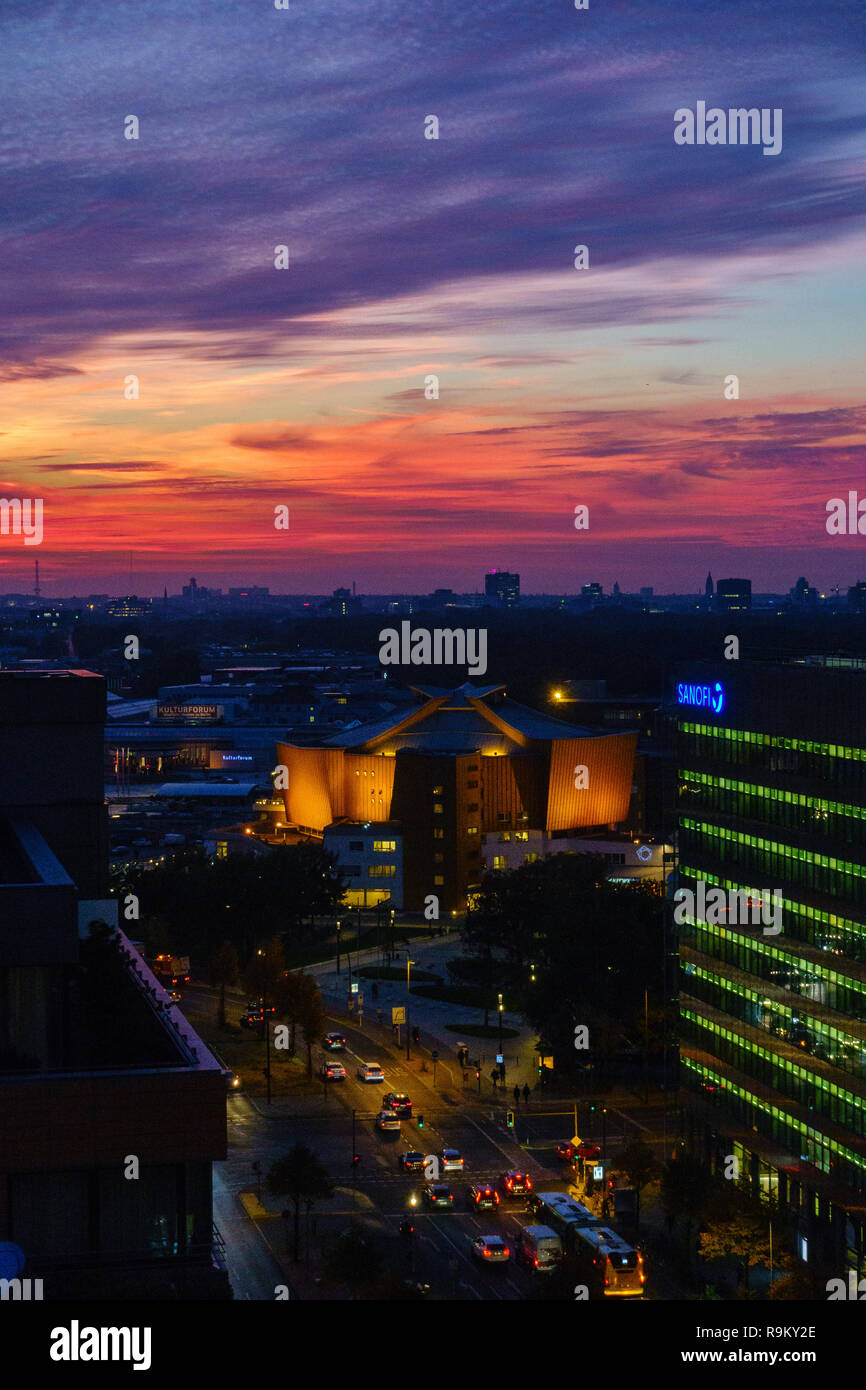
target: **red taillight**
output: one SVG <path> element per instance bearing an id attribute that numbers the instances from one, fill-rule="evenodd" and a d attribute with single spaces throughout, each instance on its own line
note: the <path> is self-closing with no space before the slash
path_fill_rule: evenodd
<path id="1" fill-rule="evenodd" d="M 539 1261 L 537 1257 L 535 1257 L 534 1262 L 535 1267 L 538 1268 L 539 1266 Z"/>
<path id="2" fill-rule="evenodd" d="M 507 1258 L 510 1256 L 510 1248 L 506 1247 L 504 1249 L 504 1257 Z"/>
<path id="3" fill-rule="evenodd" d="M 484 1247 L 484 1257 L 489 1257 L 491 1252 L 490 1251 L 487 1247 Z"/>

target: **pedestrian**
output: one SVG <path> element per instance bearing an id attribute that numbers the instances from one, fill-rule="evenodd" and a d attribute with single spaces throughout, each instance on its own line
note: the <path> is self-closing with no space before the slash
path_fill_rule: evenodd
<path id="1" fill-rule="evenodd" d="M 519 1085 L 515 1084 L 513 1092 L 514 1099 L 515 1105 L 519 1105 L 520 1097 L 520 1090 Z"/>
<path id="2" fill-rule="evenodd" d="M 528 1105 L 531 1093 L 528 1084 L 525 1083 L 523 1087 L 523 1096 L 525 1105 Z"/>
<path id="3" fill-rule="evenodd" d="M 497 1089 L 497 1087 L 499 1078 L 499 1074 L 497 1068 L 493 1068 L 490 1074 L 493 1086 L 494 1093 Z"/>

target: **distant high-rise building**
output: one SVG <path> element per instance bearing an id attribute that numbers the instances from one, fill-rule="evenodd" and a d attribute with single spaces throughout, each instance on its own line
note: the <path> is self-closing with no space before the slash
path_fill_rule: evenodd
<path id="1" fill-rule="evenodd" d="M 509 607 L 514 606 L 519 602 L 520 588 L 520 582 L 519 575 L 503 571 L 495 570 L 486 574 L 485 579 L 485 596 L 500 605 Z"/>
<path id="2" fill-rule="evenodd" d="M 639 596 L 641 599 L 648 600 L 653 598 L 654 594 L 654 590 L 653 586 L 642 586 L 639 591 Z"/>
<path id="3" fill-rule="evenodd" d="M 724 612 L 750 611 L 752 604 L 751 581 L 747 579 L 728 578 L 719 580 L 716 585 L 715 599 L 718 610 Z"/>
<path id="4" fill-rule="evenodd" d="M 856 611 L 862 612 L 866 611 L 866 582 L 861 581 L 848 589 L 848 605 Z"/>
<path id="5" fill-rule="evenodd" d="M 788 593 L 793 604 L 799 607 L 817 607 L 818 589 L 810 587 L 805 577 L 800 577 Z"/>
<path id="6" fill-rule="evenodd" d="M 350 590 L 346 587 L 341 587 L 334 590 L 332 598 L 323 604 L 323 611 L 333 616 L 347 616 L 360 610 L 361 602 L 358 598 L 353 596 Z"/>
<path id="7" fill-rule="evenodd" d="M 595 600 L 603 598 L 604 594 L 602 583 L 597 582 L 593 582 L 583 585 L 581 591 L 582 597 Z"/>
<path id="8" fill-rule="evenodd" d="M 712 597 L 714 590 L 712 575 L 708 572 L 705 584 L 705 597 Z"/>

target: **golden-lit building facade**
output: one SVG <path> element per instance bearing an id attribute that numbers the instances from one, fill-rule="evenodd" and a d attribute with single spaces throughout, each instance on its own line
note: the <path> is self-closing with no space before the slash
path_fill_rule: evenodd
<path id="1" fill-rule="evenodd" d="M 430 893 L 439 897 L 441 911 L 460 910 L 483 872 L 483 836 L 509 828 L 542 829 L 548 836 L 612 827 L 626 818 L 630 802 L 637 733 L 600 733 L 568 724 L 509 699 L 503 686 L 478 687 L 467 683 L 454 690 L 412 687 L 423 703 L 396 722 L 387 720 L 343 732 L 314 747 L 278 742 L 277 759 L 288 771 L 284 794 L 287 822 L 317 835 L 335 822 L 400 822 L 403 840 L 404 907 L 419 910 Z"/>

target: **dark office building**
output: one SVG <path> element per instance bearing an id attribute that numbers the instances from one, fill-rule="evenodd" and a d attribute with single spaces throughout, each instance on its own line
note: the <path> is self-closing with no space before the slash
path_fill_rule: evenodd
<path id="1" fill-rule="evenodd" d="M 715 1167 L 732 1152 L 756 1193 L 777 1198 L 796 1221 L 796 1254 L 841 1275 L 846 1265 L 863 1271 L 866 1216 L 866 672 L 812 664 L 695 663 L 676 673 L 670 699 L 677 762 L 679 886 L 696 895 L 678 908 L 680 920 L 682 1079 L 691 1090 L 692 1136 Z"/>
<path id="2" fill-rule="evenodd" d="M 45 1300 L 230 1298 L 226 1271 L 216 1251 L 212 1214 L 211 1164 L 226 1154 L 225 1071 L 185 1021 L 117 924 L 118 900 L 107 895 L 107 835 L 102 773 L 102 744 L 106 702 L 103 679 L 84 670 L 39 673 L 0 672 L 0 1241 L 14 1243 L 27 1261 L 21 1277 L 42 1279 Z M 138 1176 L 130 1176 L 129 1156 L 138 1160 Z"/>
<path id="3" fill-rule="evenodd" d="M 715 603 L 718 612 L 732 613 L 751 610 L 752 604 L 752 596 L 751 581 L 747 579 L 719 579 L 716 584 Z"/>
<path id="4" fill-rule="evenodd" d="M 495 570 L 485 575 L 485 596 L 499 606 L 510 607 L 516 606 L 519 601 L 520 589 L 520 575 L 502 571 Z"/>

